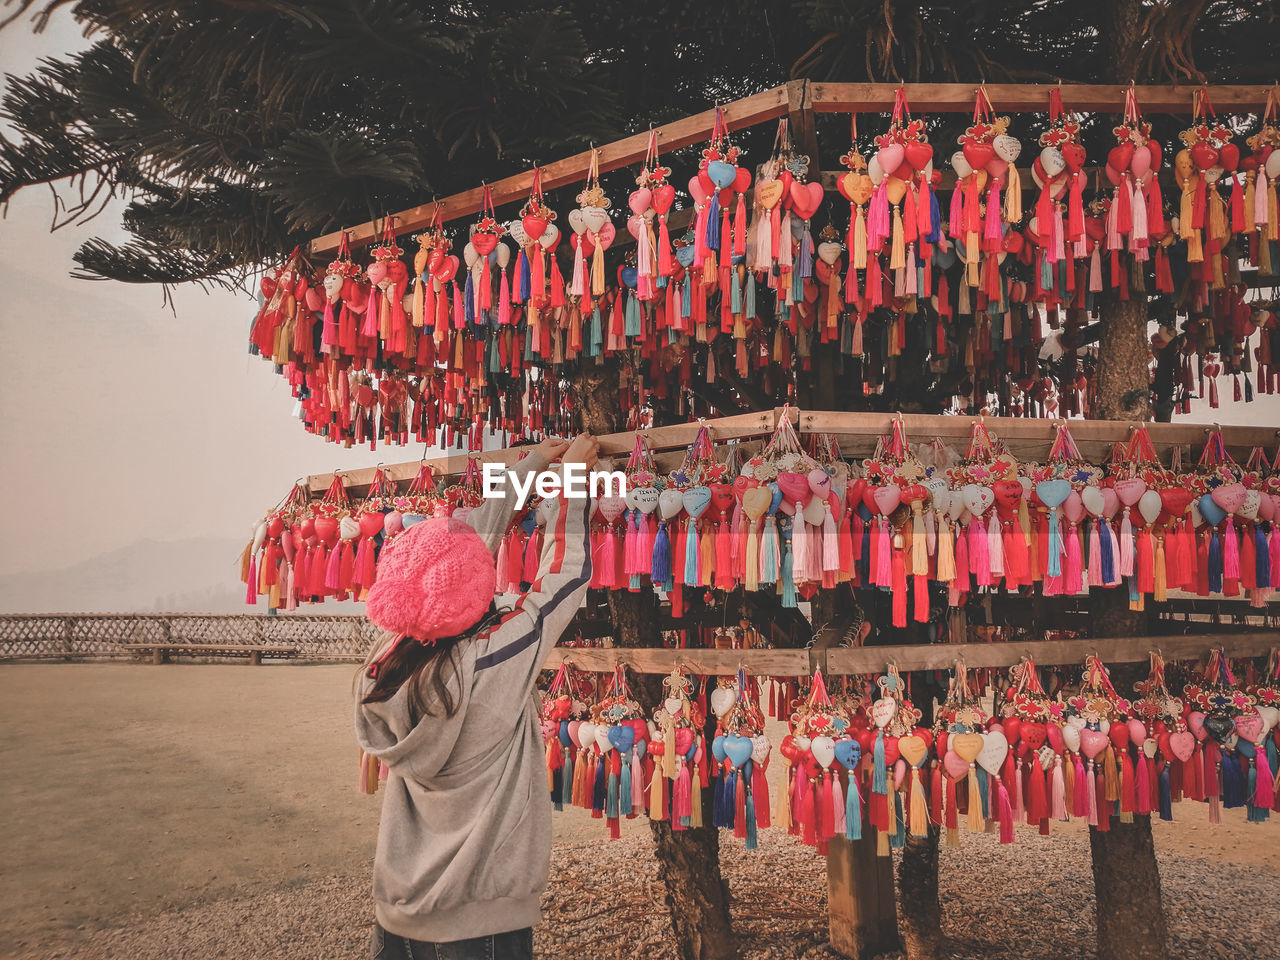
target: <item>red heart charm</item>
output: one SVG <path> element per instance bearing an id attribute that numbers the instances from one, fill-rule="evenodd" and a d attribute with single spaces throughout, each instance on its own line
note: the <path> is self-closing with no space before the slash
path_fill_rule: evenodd
<path id="1" fill-rule="evenodd" d="M 737 193 L 744 193 L 749 189 L 751 182 L 751 175 L 750 170 L 744 167 L 735 167 L 735 179 L 732 185 L 732 190 Z"/>
<path id="2" fill-rule="evenodd" d="M 966 140 L 963 145 L 962 151 L 965 159 L 975 171 L 983 171 L 994 156 L 994 147 L 991 143 L 987 143 L 971 140 Z"/>
<path id="3" fill-rule="evenodd" d="M 1227 173 L 1233 173 L 1237 170 L 1240 158 L 1240 151 L 1238 146 L 1233 143 L 1228 143 L 1219 149 L 1218 162 Z"/>
<path id="4" fill-rule="evenodd" d="M 1189 489 L 1182 487 L 1161 489 L 1159 493 L 1164 510 L 1177 519 L 1186 515 L 1192 499 L 1192 493 Z"/>
<path id="5" fill-rule="evenodd" d="M 1071 142 L 1063 144 L 1059 149 L 1070 172 L 1078 172 L 1083 168 L 1087 154 L 1085 149 L 1081 144 Z"/>
<path id="6" fill-rule="evenodd" d="M 488 233 L 477 232 L 472 236 L 471 241 L 473 248 L 482 256 L 486 256 L 493 251 L 496 246 L 498 239 L 496 235 Z"/>
<path id="7" fill-rule="evenodd" d="M 675 195 L 675 188 L 670 184 L 663 184 L 663 185 L 653 189 L 652 206 L 658 215 L 665 215 L 670 209 L 674 201 Z"/>
<path id="8" fill-rule="evenodd" d="M 1047 729 L 1043 723 L 1026 722 L 1021 727 L 1022 741 L 1034 752 L 1038 752 L 1047 740 Z"/>
<path id="9" fill-rule="evenodd" d="M 1199 141 L 1190 148 L 1190 155 L 1193 162 L 1200 171 L 1204 171 L 1216 165 L 1219 158 L 1219 151 L 1206 141 Z"/>
<path id="10" fill-rule="evenodd" d="M 525 232 L 531 241 L 537 241 L 545 231 L 548 224 L 547 220 L 539 216 L 530 214 L 522 217 L 522 226 Z M 473 246 L 475 245 L 475 241 L 473 237 Z"/>
<path id="11" fill-rule="evenodd" d="M 858 477 L 850 482 L 847 488 L 846 495 L 846 501 L 850 509 L 856 510 L 858 506 L 864 502 L 864 498 L 867 488 L 867 483 L 866 479 L 862 477 Z"/>
<path id="12" fill-rule="evenodd" d="M 909 141 L 904 144 L 904 153 L 907 163 L 917 172 L 922 171 L 931 161 L 933 157 L 933 148 L 930 144 L 919 141 Z"/>
<path id="13" fill-rule="evenodd" d="M 1130 142 L 1124 142 L 1112 148 L 1108 154 L 1107 165 L 1117 172 L 1123 172 L 1128 170 L 1134 153 L 1134 145 Z"/>

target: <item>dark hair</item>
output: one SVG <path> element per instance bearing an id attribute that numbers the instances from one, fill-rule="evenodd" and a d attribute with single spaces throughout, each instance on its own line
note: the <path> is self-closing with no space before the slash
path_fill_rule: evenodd
<path id="1" fill-rule="evenodd" d="M 493 603 L 481 620 L 466 631 L 425 644 L 406 636 L 377 664 L 373 683 L 363 698 L 364 704 L 388 701 L 404 686 L 408 685 L 408 704 L 412 723 L 416 725 L 422 718 L 437 715 L 437 708 L 442 708 L 444 717 L 454 717 L 459 707 L 453 691 L 449 687 L 450 669 L 455 679 L 458 675 L 458 666 L 454 651 L 464 641 L 484 635 L 501 619 L 502 614 Z M 384 646 L 381 642 L 374 652 Z"/>

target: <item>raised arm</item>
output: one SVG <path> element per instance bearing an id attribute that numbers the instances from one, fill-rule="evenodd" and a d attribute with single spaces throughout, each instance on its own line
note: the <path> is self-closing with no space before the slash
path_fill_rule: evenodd
<path id="1" fill-rule="evenodd" d="M 469 514 L 466 521 L 481 537 L 491 553 L 495 553 L 508 530 L 517 507 L 518 494 L 515 485 L 509 477 L 504 476 L 495 496 L 486 497 L 483 503 Z M 570 441 L 553 438 L 548 438 L 531 449 L 528 455 L 508 469 L 523 483 L 528 475 L 546 469 L 549 464 L 564 454 L 570 445 Z"/>

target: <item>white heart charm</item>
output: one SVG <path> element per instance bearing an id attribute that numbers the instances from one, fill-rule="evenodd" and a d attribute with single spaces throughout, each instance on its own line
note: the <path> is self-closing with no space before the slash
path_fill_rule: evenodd
<path id="1" fill-rule="evenodd" d="M 664 702 L 665 709 L 673 717 L 681 715 L 683 707 L 683 701 L 679 698 L 667 698 Z"/>
<path id="2" fill-rule="evenodd" d="M 1094 518 L 1101 517 L 1105 509 L 1105 500 L 1100 488 L 1096 486 L 1086 486 L 1080 492 L 1081 500 L 1086 510 Z"/>
<path id="3" fill-rule="evenodd" d="M 596 744 L 601 754 L 604 754 L 613 748 L 612 744 L 609 738 L 609 726 L 601 724 L 596 726 L 595 739 Z"/>
<path id="4" fill-rule="evenodd" d="M 568 216 L 568 223 L 575 234 L 581 235 L 586 231 L 587 227 L 582 208 L 576 208 L 569 211 Z"/>
<path id="5" fill-rule="evenodd" d="M 876 727 L 883 729 L 891 722 L 897 710 L 897 702 L 891 698 L 880 698 L 873 703 L 872 710 L 872 719 Z"/>
<path id="6" fill-rule="evenodd" d="M 584 721 L 579 725 L 577 733 L 579 746 L 586 750 L 596 743 L 596 735 L 597 725 L 590 721 Z"/>
<path id="7" fill-rule="evenodd" d="M 1061 727 L 1064 745 L 1073 753 L 1079 754 L 1081 749 L 1080 732 L 1082 726 L 1069 721 Z M 1078 718 L 1072 718 L 1073 721 Z"/>
<path id="8" fill-rule="evenodd" d="M 752 758 L 755 763 L 761 764 L 769 757 L 771 750 L 771 743 L 766 736 L 763 735 L 752 738 Z"/>
<path id="9" fill-rule="evenodd" d="M 1008 741 L 1003 732 L 993 731 L 981 734 L 984 744 L 976 759 L 977 763 L 990 775 L 999 776 L 1009 751 Z"/>
<path id="10" fill-rule="evenodd" d="M 824 770 L 829 769 L 835 757 L 834 748 L 835 744 L 832 738 L 825 736 L 820 736 L 812 739 L 810 749 L 815 759 Z"/>
<path id="11" fill-rule="evenodd" d="M 669 487 L 660 493 L 658 501 L 659 512 L 662 520 L 670 520 L 678 515 L 684 509 L 683 491 L 673 487 Z"/>
<path id="12" fill-rule="evenodd" d="M 988 487 L 971 483 L 965 485 L 962 489 L 962 495 L 965 506 L 974 517 L 981 517 L 994 501 L 994 492 Z"/>
<path id="13" fill-rule="evenodd" d="M 1052 747 L 1044 743 L 1038 752 L 1038 758 L 1043 771 L 1047 771 L 1051 770 L 1057 758 L 1057 756 Z"/>
<path id="14" fill-rule="evenodd" d="M 734 687 L 717 687 L 710 695 L 710 704 L 715 715 L 722 718 L 731 710 L 737 697 L 737 693 Z"/>

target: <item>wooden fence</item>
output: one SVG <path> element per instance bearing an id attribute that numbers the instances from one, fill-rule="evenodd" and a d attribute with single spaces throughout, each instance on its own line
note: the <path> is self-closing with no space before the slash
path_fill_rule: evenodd
<path id="1" fill-rule="evenodd" d="M 138 645 L 189 645 L 199 648 L 290 647 L 295 660 L 363 661 L 378 631 L 364 617 L 348 615 L 160 614 L 120 614 L 0 615 L 0 660 L 139 659 Z M 273 654 L 267 649 L 263 656 L 270 660 Z"/>

